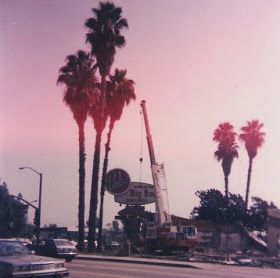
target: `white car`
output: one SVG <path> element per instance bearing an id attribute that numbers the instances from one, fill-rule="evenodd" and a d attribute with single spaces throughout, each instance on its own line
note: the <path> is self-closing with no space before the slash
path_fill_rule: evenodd
<path id="1" fill-rule="evenodd" d="M 16 277 L 20 278 L 25 277 L 35 277 L 56 278 L 70 275 L 68 271 L 65 267 L 63 260 L 52 259 L 47 257 L 39 256 L 35 255 L 18 240 L 0 239 L 0 278 L 9 278 Z"/>

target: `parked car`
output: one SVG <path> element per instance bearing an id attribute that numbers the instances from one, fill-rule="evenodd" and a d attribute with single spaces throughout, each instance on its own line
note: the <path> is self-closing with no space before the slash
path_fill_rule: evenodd
<path id="1" fill-rule="evenodd" d="M 0 239 L 0 278 L 10 278 L 17 277 L 15 278 L 30 277 L 41 277 L 56 278 L 66 276 L 70 275 L 69 274 L 68 270 L 65 268 L 63 260 L 52 259 L 45 257 L 35 255 L 18 240 Z"/>
<path id="2" fill-rule="evenodd" d="M 47 239 L 39 241 L 39 245 L 34 249 L 36 254 L 39 255 L 58 258 L 63 258 L 68 262 L 69 262 L 74 258 L 77 256 L 77 251 L 76 247 L 67 240 L 65 239 Z"/>

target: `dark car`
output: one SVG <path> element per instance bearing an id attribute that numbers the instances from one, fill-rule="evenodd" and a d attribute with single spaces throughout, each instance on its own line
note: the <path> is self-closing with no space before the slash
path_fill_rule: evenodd
<path id="1" fill-rule="evenodd" d="M 69 262 L 74 258 L 77 256 L 77 249 L 68 240 L 64 239 L 46 239 L 40 241 L 38 246 L 34 249 L 37 255 L 47 256 L 52 257 L 59 258 L 63 258 L 68 262 Z"/>
<path id="2" fill-rule="evenodd" d="M 35 255 L 18 240 L 0 239 L 0 278 L 10 278 L 15 277 L 19 278 L 28 277 L 35 277 L 56 278 L 70 275 L 65 267 L 63 260 L 52 259 L 45 257 Z"/>

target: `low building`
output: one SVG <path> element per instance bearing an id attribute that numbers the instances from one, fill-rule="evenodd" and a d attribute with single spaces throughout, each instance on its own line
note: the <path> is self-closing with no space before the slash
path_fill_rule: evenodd
<path id="1" fill-rule="evenodd" d="M 181 218 L 183 217 L 172 216 L 172 220 L 174 225 L 190 226 L 195 226 L 197 229 L 197 240 L 198 246 L 205 248 L 211 248 L 223 251 L 228 251 L 233 252 L 253 248 L 262 250 L 266 250 L 266 243 L 259 238 L 252 232 L 247 231 L 241 224 L 214 225 L 205 221 L 199 221 L 191 219 Z"/>
<path id="2" fill-rule="evenodd" d="M 267 240 L 268 250 L 271 255 L 275 255 L 276 256 L 278 255 L 280 239 L 280 209 L 268 209 L 267 224 Z"/>

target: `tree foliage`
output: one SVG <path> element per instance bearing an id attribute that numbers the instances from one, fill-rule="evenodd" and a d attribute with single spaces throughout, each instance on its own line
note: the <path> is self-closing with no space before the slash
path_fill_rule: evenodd
<path id="1" fill-rule="evenodd" d="M 252 230 L 262 231 L 265 229 L 267 213 L 267 208 L 277 208 L 273 203 L 269 203 L 265 201 L 258 197 L 252 197 L 252 204 L 248 211 L 245 210 L 245 202 L 243 198 L 238 194 L 229 194 L 228 204 L 225 196 L 218 190 L 213 188 L 211 189 L 198 191 L 194 194 L 201 200 L 199 206 L 195 207 L 192 212 L 193 216 L 195 216 L 196 220 L 202 220 L 214 224 L 222 225 L 223 224 L 230 224 L 241 223 L 248 228 Z"/>
<path id="2" fill-rule="evenodd" d="M 198 191 L 194 194 L 200 199 L 200 206 L 193 208 L 193 213 L 196 217 L 197 220 L 204 220 L 211 223 L 216 224 L 220 224 L 233 223 L 242 221 L 243 222 L 246 216 L 244 208 L 245 206 L 244 201 L 240 195 L 233 194 L 229 194 L 228 203 L 226 197 L 218 190 L 214 189 L 210 189 L 205 191 Z"/>
<path id="3" fill-rule="evenodd" d="M 26 224 L 26 218 L 27 210 L 28 206 L 13 198 L 9 193 L 6 183 L 5 182 L 2 184 L 0 184 L 0 237 L 4 238 L 9 237 L 18 237 L 22 236 L 24 232 L 24 228 Z"/>
<path id="4" fill-rule="evenodd" d="M 128 28 L 128 24 L 126 19 L 122 17 L 122 7 L 117 7 L 111 2 L 100 2 L 98 8 L 92 8 L 93 17 L 86 20 L 85 25 L 88 29 L 88 33 L 86 35 L 86 41 L 90 43 L 91 47 L 91 51 L 92 55 L 96 57 L 97 61 L 97 65 L 99 69 L 101 76 L 105 76 L 109 75 L 111 67 L 114 61 L 114 57 L 116 52 L 116 48 L 122 48 L 125 44 L 125 37 L 121 33 L 122 28 Z"/>
<path id="5" fill-rule="evenodd" d="M 122 115 L 123 108 L 131 102 L 131 100 L 135 100 L 136 96 L 134 86 L 134 81 L 126 78 L 127 70 L 115 69 L 114 75 L 110 75 L 110 81 L 107 82 L 107 90 L 106 101 L 108 104 L 108 112 L 110 119 L 110 129 L 114 126 L 115 121 L 119 121 Z"/>
<path id="6" fill-rule="evenodd" d="M 248 212 L 249 215 L 248 220 L 248 227 L 249 227 L 253 230 L 264 231 L 266 226 L 267 212 L 268 209 L 277 209 L 277 207 L 272 201 L 270 204 L 266 201 L 258 197 L 252 197 L 252 204 Z"/>
<path id="7" fill-rule="evenodd" d="M 248 204 L 250 189 L 253 160 L 256 157 L 258 149 L 259 148 L 263 145 L 265 133 L 261 132 L 262 126 L 263 128 L 263 123 L 261 123 L 257 120 L 251 120 L 253 121 L 248 121 L 246 126 L 241 127 L 241 132 L 242 132 L 239 136 L 240 140 L 244 142 L 249 158 L 249 165 L 248 170 L 246 187 L 245 200 L 246 209 L 248 208 Z"/>
<path id="8" fill-rule="evenodd" d="M 118 212 L 118 217 L 117 217 L 121 222 L 123 225 L 123 229 L 125 234 L 130 241 L 137 246 L 141 246 L 141 238 L 143 238 L 144 233 L 144 229 L 145 217 L 147 213 L 145 210 L 144 206 L 131 206 L 127 205 L 126 207 Z"/>
<path id="9" fill-rule="evenodd" d="M 248 153 L 249 158 L 253 159 L 257 154 L 257 150 L 263 145 L 265 133 L 260 131 L 263 127 L 263 123 L 261 123 L 257 120 L 251 120 L 253 121 L 248 121 L 246 126 L 241 127 L 242 132 L 239 136 L 240 140 L 244 142 L 245 144 L 246 149 Z"/>
<path id="10" fill-rule="evenodd" d="M 222 161 L 222 167 L 224 175 L 225 185 L 225 193 L 227 199 L 229 197 L 228 178 L 230 174 L 231 170 L 231 168 L 234 158 L 238 158 L 238 146 L 236 143 L 236 138 L 237 134 L 234 132 L 234 128 L 229 122 L 225 122 L 220 124 L 219 124 L 218 128 L 214 131 L 213 137 L 213 141 L 217 142 L 218 143 L 218 147 L 214 154 L 216 158 L 218 161 Z"/>
<path id="11" fill-rule="evenodd" d="M 86 120 L 90 106 L 93 101 L 93 91 L 95 87 L 96 81 L 94 65 L 94 60 L 90 57 L 89 53 L 82 50 L 78 50 L 76 54 L 68 55 L 66 58 L 66 65 L 59 69 L 59 76 L 57 80 L 57 84 L 61 84 L 65 85 L 64 100 L 65 104 L 69 107 L 73 114 L 73 116 L 78 125 L 83 125 Z"/>

